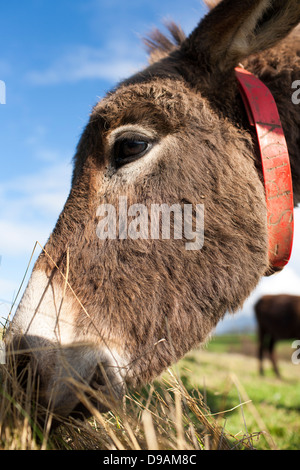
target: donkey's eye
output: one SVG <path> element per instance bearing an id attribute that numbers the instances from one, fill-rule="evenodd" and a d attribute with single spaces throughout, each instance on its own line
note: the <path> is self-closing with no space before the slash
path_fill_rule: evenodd
<path id="1" fill-rule="evenodd" d="M 151 144 L 147 141 L 131 139 L 123 139 L 116 142 L 114 152 L 115 163 L 117 167 L 124 165 L 140 158 L 151 148 Z"/>

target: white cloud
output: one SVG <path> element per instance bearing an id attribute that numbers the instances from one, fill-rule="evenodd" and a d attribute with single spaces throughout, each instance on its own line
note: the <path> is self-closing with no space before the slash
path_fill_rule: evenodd
<path id="1" fill-rule="evenodd" d="M 1 252 L 6 256 L 18 256 L 29 252 L 33 249 L 35 242 L 39 240 L 42 244 L 46 241 L 49 234 L 48 230 L 37 225 L 29 226 L 24 223 L 16 221 L 15 222 L 11 221 L 0 220 L 0 240 Z"/>
<path id="2" fill-rule="evenodd" d="M 114 82 L 118 81 L 125 78 L 129 75 L 135 73 L 145 65 L 146 59 L 143 62 L 139 48 L 135 48 L 135 53 L 132 52 L 132 47 L 128 44 L 127 48 L 118 43 L 113 43 L 102 50 L 95 48 L 84 46 L 73 47 L 73 49 L 60 57 L 45 70 L 35 71 L 30 72 L 27 76 L 28 80 L 35 85 L 51 85 L 55 84 L 76 82 L 89 79 L 103 79 Z"/>
<path id="3" fill-rule="evenodd" d="M 2 258 L 0 285 L 0 317 L 5 318 L 9 312 L 11 302 L 17 292 L 34 248 L 37 241 L 43 246 L 46 242 L 64 205 L 69 192 L 72 166 L 66 161 L 61 163 L 55 162 L 32 174 L 18 176 L 8 181 L 2 182 L 0 189 L 0 254 Z M 31 270 L 34 262 L 41 250 L 37 245 L 30 269 Z"/>
<path id="4" fill-rule="evenodd" d="M 300 295 L 300 275 L 291 267 L 288 264 L 281 272 L 274 275 L 270 277 L 263 278 L 260 284 L 257 289 L 257 292 L 259 295 L 272 294 L 270 295 L 283 293 L 295 295 Z"/>
<path id="5" fill-rule="evenodd" d="M 67 197 L 70 188 L 71 166 L 65 163 L 57 163 L 30 175 L 23 175 L 9 181 L 2 183 L 0 191 L 0 247 L 2 256 L 18 256 L 30 252 L 37 240 L 43 243 L 46 241 L 58 216 L 62 209 Z"/>

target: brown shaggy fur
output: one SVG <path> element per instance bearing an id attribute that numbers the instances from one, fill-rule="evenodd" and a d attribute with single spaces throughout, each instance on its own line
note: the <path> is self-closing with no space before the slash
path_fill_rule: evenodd
<path id="1" fill-rule="evenodd" d="M 45 248 L 49 256 L 65 271 L 67 250 L 69 254 L 68 280 L 89 316 L 80 309 L 69 313 L 77 331 L 73 338 L 93 342 L 99 349 L 103 341 L 127 352 L 130 357 L 126 379 L 128 383 L 135 385 L 149 381 L 199 343 L 206 341 L 211 332 L 227 311 L 234 312 L 240 307 L 268 269 L 267 245 L 266 206 L 259 159 L 234 76 L 234 67 L 241 61 L 270 87 L 277 101 L 290 151 L 296 202 L 300 201 L 300 168 L 299 147 L 300 113 L 291 100 L 291 83 L 300 77 L 300 37 L 296 31 L 286 39 L 287 35 L 300 20 L 300 3 L 295 0 L 223 0 L 204 19 L 187 39 L 173 23 L 169 28 L 174 40 L 170 40 L 157 31 L 146 42 L 151 54 L 149 67 L 122 83 L 95 106 L 88 124 L 80 140 L 75 158 L 72 188 L 64 209 Z M 119 195 L 126 195 L 130 204 L 141 203 L 150 208 L 151 203 L 205 204 L 205 246 L 200 251 L 186 251 L 185 240 L 99 240 L 96 235 L 97 220 L 96 213 L 99 204 L 108 203 L 118 206 Z M 109 144 L 113 130 L 128 124 L 138 125 L 151 130 L 161 147 L 159 157 L 131 179 L 113 166 Z M 33 270 L 44 270 L 53 282 L 63 287 L 64 282 L 47 255 L 42 254 Z"/>

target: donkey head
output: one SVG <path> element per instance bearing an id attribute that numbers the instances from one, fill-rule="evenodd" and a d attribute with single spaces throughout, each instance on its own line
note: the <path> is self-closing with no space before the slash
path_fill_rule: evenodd
<path id="1" fill-rule="evenodd" d="M 288 34 L 300 20 L 299 0 L 224 0 L 208 14 L 187 39 L 173 26 L 176 47 L 158 34 L 147 42 L 152 50 L 150 66 L 122 83 L 95 106 L 79 143 L 75 157 L 71 191 L 55 228 L 34 267 L 30 280 L 7 335 L 7 343 L 14 353 L 35 365 L 39 379 L 40 401 L 62 415 L 68 415 L 78 408 L 79 399 L 72 385 L 76 380 L 121 397 L 126 382 L 135 386 L 152 379 L 192 348 L 205 340 L 225 313 L 239 308 L 268 268 L 265 194 L 256 160 L 255 151 L 234 76 L 234 68 L 244 59 L 274 45 Z M 170 209 L 170 237 L 164 235 L 165 226 L 158 210 L 162 206 Z M 204 220 L 204 244 L 201 236 Z"/>

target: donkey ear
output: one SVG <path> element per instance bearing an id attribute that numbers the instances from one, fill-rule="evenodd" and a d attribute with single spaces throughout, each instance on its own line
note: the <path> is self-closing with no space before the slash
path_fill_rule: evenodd
<path id="1" fill-rule="evenodd" d="M 223 0 L 201 21 L 199 25 L 186 40 L 182 46 L 182 53 L 194 62 L 196 61 L 208 68 L 208 72 L 213 73 L 218 71 L 225 72 L 230 71 L 244 59 L 252 54 L 260 52 L 274 45 L 288 34 L 300 21 L 300 0 Z"/>

